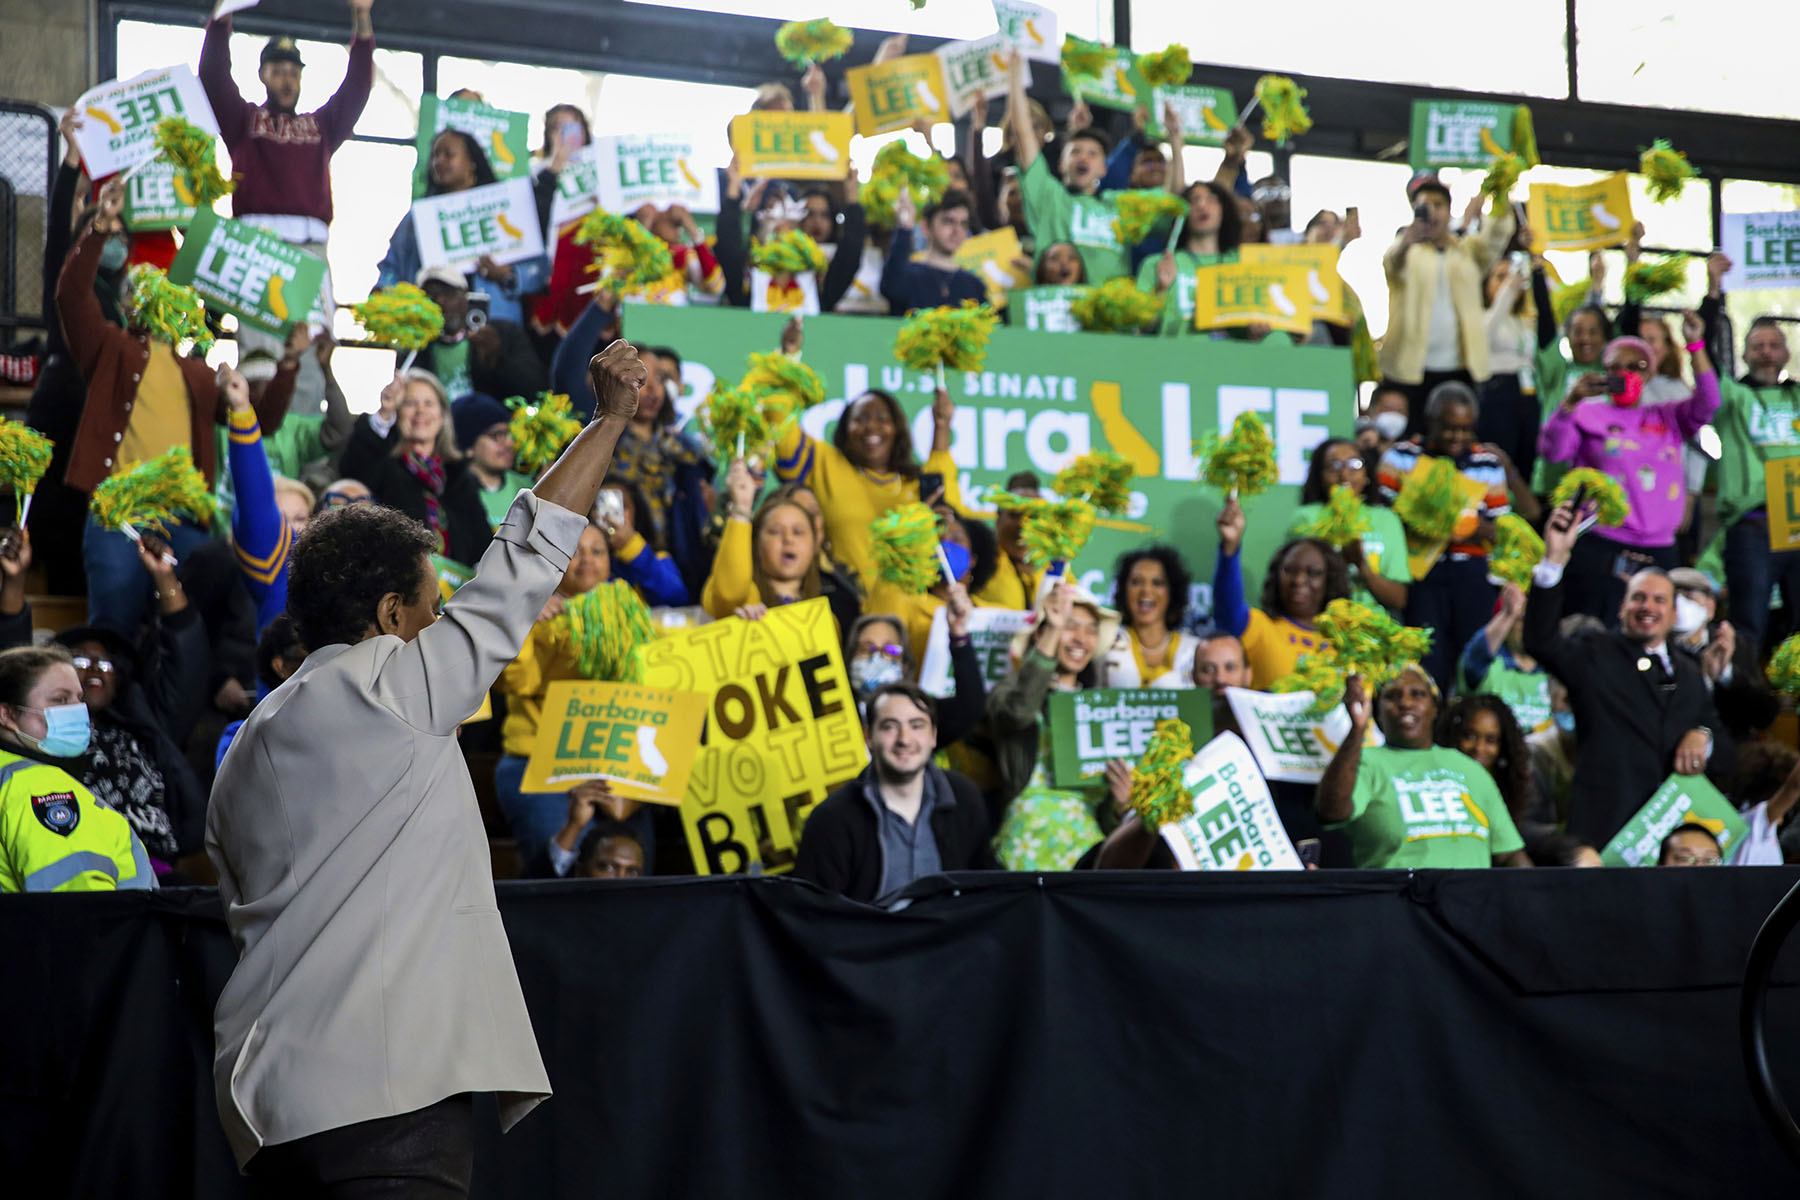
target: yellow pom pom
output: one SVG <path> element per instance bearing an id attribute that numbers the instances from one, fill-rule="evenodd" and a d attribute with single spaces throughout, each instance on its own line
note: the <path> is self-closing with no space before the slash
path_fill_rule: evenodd
<path id="1" fill-rule="evenodd" d="M 1268 490 L 1278 482 L 1274 442 L 1261 418 L 1253 412 L 1245 411 L 1235 419 L 1229 436 L 1222 439 L 1216 433 L 1208 435 L 1202 444 L 1200 481 L 1225 492 L 1234 492 L 1241 497 L 1255 496 Z"/>

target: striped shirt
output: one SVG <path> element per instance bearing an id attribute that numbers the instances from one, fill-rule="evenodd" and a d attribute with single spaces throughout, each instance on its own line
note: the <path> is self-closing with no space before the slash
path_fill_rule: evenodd
<path id="1" fill-rule="evenodd" d="M 1510 493 L 1505 468 L 1498 455 L 1477 446 L 1456 460 L 1466 501 L 1445 556 L 1451 559 L 1486 558 L 1490 548 L 1486 542 L 1475 540 L 1478 518 L 1495 519 L 1510 512 Z M 1429 465 L 1431 457 L 1423 453 L 1420 438 L 1394 443 L 1383 455 L 1378 466 L 1377 480 L 1384 502 L 1391 505 L 1415 470 Z"/>

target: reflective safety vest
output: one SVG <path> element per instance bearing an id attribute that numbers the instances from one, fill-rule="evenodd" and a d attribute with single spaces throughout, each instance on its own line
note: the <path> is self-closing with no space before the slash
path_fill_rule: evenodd
<path id="1" fill-rule="evenodd" d="M 0 751 L 0 892 L 86 891 L 155 888 L 155 877 L 144 849 L 123 815 L 101 803 L 78 781 L 60 768 Z"/>

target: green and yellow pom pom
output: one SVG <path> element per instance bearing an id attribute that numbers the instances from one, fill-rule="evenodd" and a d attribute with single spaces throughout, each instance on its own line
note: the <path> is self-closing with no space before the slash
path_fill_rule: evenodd
<path id="1" fill-rule="evenodd" d="M 1191 58 L 1185 45 L 1176 43 L 1159 52 L 1147 53 L 1137 57 L 1138 72 L 1151 87 L 1156 88 L 1177 86 L 1186 84 L 1192 72 Z"/>
<path id="2" fill-rule="evenodd" d="M 916 310 L 904 319 L 895 339 L 894 352 L 897 359 L 912 369 L 923 371 L 934 370 L 939 367 L 957 371 L 979 371 L 985 361 L 989 341 L 999 317 L 989 305 L 966 301 L 961 305 Z"/>
<path id="3" fill-rule="evenodd" d="M 1514 584 L 1522 589 L 1529 589 L 1533 571 L 1545 554 L 1545 543 L 1528 522 L 1515 514 L 1508 513 L 1495 520 L 1495 541 L 1488 558 L 1488 574 L 1495 579 Z"/>
<path id="4" fill-rule="evenodd" d="M 1140 290 L 1129 277 L 1113 277 L 1101 285 L 1080 288 L 1070 304 L 1070 313 L 1086 332 L 1137 332 L 1158 318 L 1163 310 L 1164 302 L 1153 293 Z"/>
<path id="5" fill-rule="evenodd" d="M 1678 197 L 1688 181 L 1697 177 L 1698 173 L 1683 153 L 1675 150 L 1667 140 L 1658 138 L 1642 154 L 1640 160 L 1640 173 L 1645 177 L 1649 196 L 1654 202 L 1661 204 Z"/>
<path id="6" fill-rule="evenodd" d="M 1058 472 L 1051 485 L 1056 494 L 1066 499 L 1081 499 L 1101 512 L 1116 516 L 1124 514 L 1129 507 L 1131 494 L 1130 486 L 1135 476 L 1135 468 L 1129 460 L 1118 454 L 1106 451 L 1092 451 L 1079 457 Z"/>
<path id="7" fill-rule="evenodd" d="M 168 116 L 158 122 L 155 131 L 157 157 L 172 164 L 176 169 L 177 194 L 185 192 L 184 200 L 198 208 L 210 208 L 216 201 L 234 190 L 236 181 L 225 179 L 218 170 L 216 159 L 216 138 L 181 116 Z"/>
<path id="8" fill-rule="evenodd" d="M 949 186 L 948 166 L 944 159 L 935 154 L 920 156 L 913 153 L 903 141 L 892 141 L 883 146 L 877 153 L 872 166 L 871 178 L 884 177 L 896 180 L 910 189 L 916 204 L 921 208 L 940 199 Z"/>
<path id="9" fill-rule="evenodd" d="M 1195 754 L 1192 731 L 1186 722 L 1177 718 L 1157 721 L 1151 738 L 1139 762 L 1132 768 L 1129 801 L 1147 828 L 1154 830 L 1187 817 L 1193 813 L 1193 799 L 1183 781 L 1186 767 Z"/>
<path id="10" fill-rule="evenodd" d="M 1019 513 L 1021 517 L 1020 541 L 1030 565 L 1041 569 L 1057 562 L 1070 562 L 1079 554 L 1092 534 L 1096 515 L 1094 507 L 1082 499 L 1049 500 L 1039 497 L 1019 497 L 994 487 L 984 495 L 988 503 Z"/>
<path id="11" fill-rule="evenodd" d="M 1350 675 L 1361 675 L 1373 693 L 1401 671 L 1403 666 L 1422 657 L 1430 649 L 1431 633 L 1425 629 L 1404 626 L 1383 611 L 1343 597 L 1331 602 L 1315 622 L 1327 652 L 1309 654 L 1302 659 L 1298 671 L 1276 683 L 1274 690 L 1285 692 L 1312 691 L 1317 701 L 1311 711 L 1316 714 L 1329 710 L 1342 700 L 1345 682 Z"/>
<path id="12" fill-rule="evenodd" d="M 1308 692 L 1314 696 L 1314 703 L 1307 709 L 1307 715 L 1315 717 L 1324 715 L 1341 703 L 1345 694 L 1346 680 L 1343 671 L 1337 667 L 1333 651 L 1328 646 L 1302 655 L 1294 671 L 1275 681 L 1270 690 L 1277 693 L 1293 693 Z"/>
<path id="13" fill-rule="evenodd" d="M 1351 488 L 1345 485 L 1334 485 L 1330 490 L 1328 498 L 1319 515 L 1312 523 L 1299 531 L 1301 536 L 1316 538 L 1338 548 L 1359 540 L 1370 531 L 1370 521 L 1361 497 Z"/>
<path id="14" fill-rule="evenodd" d="M 827 265 L 824 254 L 814 239 L 797 229 L 793 229 L 752 247 L 750 258 L 753 266 L 772 275 L 796 275 L 808 272 L 823 272 Z"/>
<path id="15" fill-rule="evenodd" d="M 588 680 L 639 684 L 644 676 L 644 649 L 657 635 L 649 610 L 632 585 L 616 578 L 566 602 L 562 612 L 553 619 L 553 626 L 562 636 L 576 664 L 578 672 Z"/>
<path id="16" fill-rule="evenodd" d="M 673 261 L 667 244 L 632 217 L 595 209 L 583 218 L 573 237 L 574 243 L 590 248 L 596 257 L 595 272 L 625 291 L 645 287 L 664 279 L 674 271 Z"/>
<path id="17" fill-rule="evenodd" d="M 120 531 L 128 526 L 137 531 L 150 530 L 166 535 L 170 524 L 176 523 L 184 513 L 202 526 L 210 525 L 214 512 L 212 492 L 194 464 L 189 447 L 180 446 L 156 458 L 134 466 L 102 482 L 91 495 L 90 513 L 103 528 Z"/>
<path id="18" fill-rule="evenodd" d="M 213 340 L 205 324 L 205 308 L 193 288 L 172 283 L 164 270 L 141 262 L 129 271 L 131 301 L 137 313 L 132 323 L 147 328 L 155 339 L 177 346 L 183 341 L 192 340 L 196 353 L 205 354 Z"/>
<path id="19" fill-rule="evenodd" d="M 1627 300 L 1640 303 L 1681 289 L 1686 286 L 1688 271 L 1688 259 L 1684 256 L 1666 256 L 1653 261 L 1642 259 L 1627 266 L 1624 278 L 1624 289 Z"/>
<path id="20" fill-rule="evenodd" d="M 1235 418 L 1230 435 L 1222 439 L 1215 431 L 1202 441 L 1200 481 L 1209 486 L 1247 498 L 1267 491 L 1278 482 L 1274 443 L 1264 423 L 1256 413 L 1247 411 Z"/>
<path id="21" fill-rule="evenodd" d="M 1289 77 L 1268 74 L 1260 77 L 1255 84 L 1255 98 L 1263 109 L 1262 133 L 1265 138 L 1282 146 L 1293 137 L 1307 133 L 1314 125 L 1303 102 L 1307 92 Z"/>
<path id="22" fill-rule="evenodd" d="M 514 411 L 509 423 L 509 432 L 515 448 L 516 469 L 532 476 L 552 463 L 581 431 L 583 423 L 573 415 L 568 395 L 541 393 L 537 404 L 531 404 L 519 396 L 505 401 Z"/>
<path id="23" fill-rule="evenodd" d="M 1444 457 L 1421 458 L 1421 465 L 1404 481 L 1392 508 L 1407 529 L 1429 542 L 1448 541 L 1452 536 L 1468 502 L 1459 485 L 1460 474 L 1452 460 Z"/>
<path id="24" fill-rule="evenodd" d="M 780 424 L 825 400 L 825 387 L 817 372 L 805 363 L 778 352 L 759 352 L 749 355 L 749 368 L 739 383 L 739 387 L 759 397 L 768 413 L 783 413 Z"/>
<path id="25" fill-rule="evenodd" d="M 695 414 L 701 430 L 713 447 L 717 460 L 727 462 L 739 456 L 763 455 L 777 439 L 787 416 L 778 406 L 767 403 L 764 395 L 750 388 L 728 385 L 722 380 L 715 380 L 712 390 Z"/>
<path id="26" fill-rule="evenodd" d="M 878 577 L 911 595 L 923 594 L 943 579 L 938 559 L 939 525 L 937 516 L 924 503 L 913 501 L 889 510 L 871 524 L 872 554 Z"/>
<path id="27" fill-rule="evenodd" d="M 1122 245 L 1133 245 L 1143 241 L 1164 224 L 1183 218 L 1188 210 L 1188 203 L 1180 197 L 1159 189 L 1140 189 L 1117 193 L 1115 197 L 1117 216 L 1113 224 L 1113 232 Z"/>
<path id="28" fill-rule="evenodd" d="M 1800 699 L 1800 633 L 1789 637 L 1780 644 L 1771 657 L 1766 670 L 1767 678 L 1776 692 Z"/>
<path id="29" fill-rule="evenodd" d="M 1565 474 L 1552 493 L 1551 504 L 1553 508 L 1572 502 L 1578 490 L 1583 493 L 1583 507 L 1590 503 L 1598 503 L 1597 519 L 1600 526 L 1619 527 L 1629 514 L 1630 506 L 1622 486 L 1610 476 L 1593 468 L 1576 468 Z"/>
<path id="30" fill-rule="evenodd" d="M 1382 377 L 1378 354 L 1365 317 L 1359 316 L 1354 325 L 1351 335 L 1352 364 L 1356 383 L 1379 381 Z M 1347 286 L 1346 295 L 1350 294 Z"/>
<path id="31" fill-rule="evenodd" d="M 49 468 L 53 451 L 53 441 L 20 421 L 0 420 L 0 485 L 9 488 L 18 496 L 30 495 Z"/>
<path id="32" fill-rule="evenodd" d="M 803 70 L 813 64 L 842 57 L 852 46 L 853 33 L 825 18 L 813 20 L 787 22 L 778 29 L 775 38 L 776 48 L 783 58 Z"/>
<path id="33" fill-rule="evenodd" d="M 1558 285 L 1552 292 L 1552 313 L 1558 326 L 1564 326 L 1572 314 L 1587 302 L 1592 290 L 1592 284 L 1590 278 L 1584 277 L 1570 283 Z"/>
<path id="34" fill-rule="evenodd" d="M 1110 48 L 1100 43 L 1090 42 L 1071 35 L 1065 35 L 1061 51 L 1061 68 L 1071 78 L 1092 80 L 1099 79 L 1114 58 Z"/>
<path id="35" fill-rule="evenodd" d="M 859 201 L 865 212 L 865 219 L 870 227 L 881 229 L 892 229 L 896 222 L 896 210 L 902 183 L 896 176 L 874 176 L 860 186 Z"/>
<path id="36" fill-rule="evenodd" d="M 1515 108 L 1512 129 L 1512 153 L 1522 158 L 1527 168 L 1538 166 L 1541 161 L 1535 133 L 1534 119 L 1528 106 L 1520 105 Z"/>
<path id="37" fill-rule="evenodd" d="M 1491 212 L 1498 214 L 1509 204 L 1511 193 L 1528 166 L 1524 158 L 1516 153 L 1507 153 L 1495 156 L 1480 186 L 1480 193 L 1491 200 Z"/>
<path id="38" fill-rule="evenodd" d="M 352 306 L 352 313 L 364 329 L 366 338 L 401 351 L 419 351 L 432 344 L 441 334 L 444 321 L 442 310 L 424 291 L 411 283 L 400 282 L 387 289 L 371 294 L 367 300 Z"/>

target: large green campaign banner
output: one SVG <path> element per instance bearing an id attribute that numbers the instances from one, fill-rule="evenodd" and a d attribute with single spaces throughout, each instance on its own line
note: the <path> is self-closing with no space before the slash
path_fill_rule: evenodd
<path id="1" fill-rule="evenodd" d="M 982 372 L 951 372 L 946 382 L 956 407 L 951 449 L 968 507 L 984 511 L 976 499 L 1018 470 L 1033 470 L 1046 483 L 1068 460 L 1094 449 L 1112 450 L 1137 466 L 1131 506 L 1124 518 L 1103 518 L 1075 566 L 1083 584 L 1105 597 L 1118 554 L 1151 540 L 1167 541 L 1179 549 L 1199 582 L 1194 599 L 1208 612 L 1221 495 L 1196 483 L 1198 442 L 1248 410 L 1259 413 L 1275 439 L 1281 487 L 1245 502 L 1249 521 L 1244 560 L 1251 597 L 1292 516 L 1312 449 L 1328 435 L 1348 435 L 1355 417 L 1350 351 L 1332 347 L 1297 347 L 1278 337 L 1259 343 L 1081 333 L 1057 334 L 1002 327 L 995 331 Z M 847 401 L 874 387 L 894 395 L 909 415 L 915 447 L 930 445 L 933 375 L 907 369 L 892 356 L 899 321 L 877 317 L 826 315 L 806 318 L 803 358 L 824 380 L 828 400 L 807 413 L 802 424 L 809 434 L 826 438 Z M 745 371 L 749 353 L 776 349 L 785 316 L 732 309 L 630 305 L 624 332 L 634 344 L 672 347 L 683 357 L 683 396 L 677 407 L 685 419 L 706 395 L 715 376 L 734 381 Z"/>

